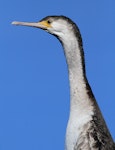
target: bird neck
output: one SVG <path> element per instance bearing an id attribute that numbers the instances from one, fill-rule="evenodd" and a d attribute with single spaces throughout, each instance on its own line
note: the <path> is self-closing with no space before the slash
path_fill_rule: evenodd
<path id="1" fill-rule="evenodd" d="M 70 113 L 74 112 L 78 112 L 78 114 L 83 110 L 87 109 L 90 104 L 90 102 L 87 90 L 87 86 L 88 84 L 85 73 L 84 56 L 83 52 L 82 43 L 81 37 L 79 37 L 80 39 L 72 35 L 72 36 L 69 34 L 70 37 L 67 37 L 67 35 L 65 39 L 63 39 L 62 45 L 63 43 L 64 51 L 65 55 L 67 64 L 68 65 L 68 69 L 70 85 Z"/>

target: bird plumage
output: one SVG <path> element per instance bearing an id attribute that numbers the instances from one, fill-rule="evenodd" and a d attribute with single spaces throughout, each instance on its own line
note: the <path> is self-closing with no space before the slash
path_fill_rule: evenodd
<path id="1" fill-rule="evenodd" d="M 70 113 L 66 134 L 66 150 L 115 150 L 115 144 L 107 127 L 97 103 L 91 89 L 87 79 L 86 76 L 85 65 L 84 56 L 83 45 L 81 35 L 79 29 L 75 23 L 70 19 L 64 16 L 50 16 L 43 18 L 40 22 L 36 23 L 13 22 L 13 24 L 18 25 L 20 25 L 31 26 L 43 29 L 52 34 L 56 36 L 62 44 L 68 67 L 69 78 L 70 84 Z"/>

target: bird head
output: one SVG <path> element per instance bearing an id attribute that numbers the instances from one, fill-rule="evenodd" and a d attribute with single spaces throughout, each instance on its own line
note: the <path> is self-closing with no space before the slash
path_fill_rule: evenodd
<path id="1" fill-rule="evenodd" d="M 64 16 L 48 16 L 44 18 L 41 21 L 37 22 L 19 22 L 15 21 L 11 23 L 15 25 L 20 25 L 34 27 L 39 28 L 45 30 L 50 33 L 56 36 L 61 38 L 62 37 L 66 35 L 66 32 L 68 35 L 68 32 L 71 33 L 74 26 L 76 26 L 70 19 Z"/>

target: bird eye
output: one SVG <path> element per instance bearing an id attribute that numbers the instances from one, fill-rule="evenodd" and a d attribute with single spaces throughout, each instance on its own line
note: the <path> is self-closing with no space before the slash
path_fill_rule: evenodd
<path id="1" fill-rule="evenodd" d="M 49 20 L 47 20 L 47 23 L 50 24 L 52 22 Z"/>

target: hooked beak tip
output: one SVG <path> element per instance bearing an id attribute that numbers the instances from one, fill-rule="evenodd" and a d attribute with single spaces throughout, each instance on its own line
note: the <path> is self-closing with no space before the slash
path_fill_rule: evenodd
<path id="1" fill-rule="evenodd" d="M 14 25 L 18 25 L 18 22 L 16 21 L 14 21 L 10 24 Z"/>

